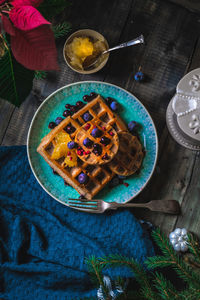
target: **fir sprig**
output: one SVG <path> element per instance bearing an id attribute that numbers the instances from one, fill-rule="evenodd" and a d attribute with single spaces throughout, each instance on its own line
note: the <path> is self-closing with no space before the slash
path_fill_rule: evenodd
<path id="1" fill-rule="evenodd" d="M 155 273 L 155 279 L 153 280 L 155 288 L 156 288 L 160 295 L 162 299 L 168 300 L 172 300 L 179 299 L 179 294 L 171 282 L 164 277 L 163 274 L 156 272 Z"/>
<path id="2" fill-rule="evenodd" d="M 148 258 L 145 263 L 150 270 L 148 271 L 134 260 L 134 258 L 130 258 L 120 255 L 111 255 L 99 258 L 91 257 L 87 260 L 89 270 L 96 278 L 96 283 L 99 288 L 100 284 L 104 289 L 106 297 L 105 299 L 110 299 L 106 289 L 103 283 L 103 276 L 102 271 L 107 268 L 111 268 L 115 267 L 124 266 L 128 267 L 134 274 L 136 280 L 139 284 L 140 288 L 135 291 L 131 290 L 127 290 L 123 293 L 118 295 L 117 299 L 121 300 L 136 299 L 140 300 L 144 299 L 151 300 L 195 300 L 200 299 L 200 255 L 200 248 L 199 241 L 193 235 L 189 235 L 188 243 L 189 249 L 189 253 L 182 255 L 176 253 L 169 242 L 167 237 L 161 234 L 160 230 L 155 230 L 152 235 L 156 243 L 162 251 L 163 255 Z M 154 271 L 155 269 L 165 267 L 169 266 L 173 268 L 181 279 L 185 282 L 183 290 L 177 290 L 170 280 L 166 279 L 164 275 L 160 272 Z M 122 282 L 119 277 L 119 285 Z"/>
<path id="3" fill-rule="evenodd" d="M 54 33 L 54 35 L 56 39 L 64 36 L 71 30 L 71 25 L 67 22 L 63 22 L 63 23 L 55 25 L 54 25 L 52 29 Z"/>
<path id="4" fill-rule="evenodd" d="M 147 259 L 146 263 L 147 265 L 150 269 L 154 269 L 158 267 L 163 267 L 170 266 L 176 271 L 180 278 L 192 285 L 197 287 L 200 286 L 200 277 L 196 272 L 192 271 L 191 270 L 191 269 L 175 251 L 171 245 L 170 244 L 168 239 L 162 234 L 161 233 L 159 229 L 156 229 L 152 234 L 153 237 L 155 241 L 162 251 L 164 255 L 162 256 L 150 257 L 152 258 Z"/>

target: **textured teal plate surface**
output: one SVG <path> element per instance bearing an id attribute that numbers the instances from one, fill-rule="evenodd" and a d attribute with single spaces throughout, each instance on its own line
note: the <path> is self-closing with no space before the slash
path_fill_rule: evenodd
<path id="1" fill-rule="evenodd" d="M 158 147 L 158 142 L 156 130 L 153 122 L 149 114 L 143 105 L 133 95 L 121 88 L 111 84 L 95 81 L 88 81 L 71 84 L 61 88 L 49 96 L 41 105 L 36 112 L 29 129 L 27 145 L 28 158 L 33 172 L 36 178 L 43 188 L 54 198 L 64 204 L 68 203 L 67 197 L 77 198 L 80 195 L 71 186 L 65 186 L 62 178 L 53 174 L 51 168 L 37 152 L 36 150 L 42 138 L 49 133 L 48 125 L 50 121 L 54 121 L 58 116 L 62 116 L 66 103 L 74 104 L 86 94 L 90 94 L 90 92 L 95 92 L 105 97 L 114 97 L 121 106 L 120 115 L 126 123 L 132 120 L 134 120 L 139 123 L 141 128 L 139 131 L 140 138 L 146 150 L 146 154 L 144 158 L 140 172 L 129 177 L 125 180 L 129 185 L 128 187 L 120 185 L 111 189 L 106 187 L 98 194 L 98 198 L 104 199 L 106 201 L 110 202 L 115 201 L 121 203 L 125 203 L 139 194 L 146 185 L 153 173 L 157 159 Z"/>

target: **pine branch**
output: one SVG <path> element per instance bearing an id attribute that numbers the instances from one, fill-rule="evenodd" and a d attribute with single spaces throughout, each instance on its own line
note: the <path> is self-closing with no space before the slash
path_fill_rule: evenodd
<path id="1" fill-rule="evenodd" d="M 191 284 L 195 287 L 196 287 L 200 286 L 200 277 L 196 272 L 192 271 L 189 267 L 174 250 L 170 244 L 169 243 L 168 239 L 162 234 L 161 233 L 159 229 L 156 229 L 152 234 L 155 241 L 161 249 L 164 254 L 163 258 L 161 256 L 156 259 L 155 260 L 157 264 L 157 266 L 161 267 L 163 262 L 163 266 L 172 266 L 173 268 L 182 279 L 189 284 Z M 152 261 L 152 259 L 147 259 L 146 265 L 147 264 L 152 265 L 152 268 L 155 268 L 156 266 L 153 266 Z M 164 263 L 169 260 L 169 264 Z M 159 263 L 159 258 L 161 259 Z"/>
<path id="2" fill-rule="evenodd" d="M 56 39 L 66 35 L 71 29 L 71 25 L 69 23 L 65 22 L 64 22 L 60 24 L 54 25 L 52 29 L 54 33 L 54 35 Z"/>
<path id="3" fill-rule="evenodd" d="M 191 287 L 191 288 L 183 290 L 185 291 L 180 291 L 179 294 L 179 299 L 182 300 L 195 300 L 200 299 L 200 287 L 199 289 L 195 289 Z"/>
<path id="4" fill-rule="evenodd" d="M 43 71 L 35 71 L 34 75 L 36 79 L 45 79 L 47 75 L 47 72 Z"/>
<path id="5" fill-rule="evenodd" d="M 155 274 L 155 278 L 153 281 L 155 286 L 159 293 L 162 298 L 162 299 L 169 300 L 179 299 L 179 293 L 175 288 L 170 281 L 165 278 L 164 277 L 162 274 L 156 272 Z"/>
<path id="6" fill-rule="evenodd" d="M 132 258 L 128 258 L 120 255 L 110 255 L 106 257 L 104 257 L 99 259 L 100 263 L 103 267 L 109 267 L 107 266 L 117 267 L 123 265 L 127 266 L 133 272 L 138 283 L 145 289 L 145 293 L 146 299 L 153 299 L 157 300 L 157 298 L 155 298 L 155 296 L 148 278 L 145 272 L 141 266 Z M 142 295 L 144 291 L 142 288 Z"/>
<path id="7" fill-rule="evenodd" d="M 191 234 L 188 234 L 188 244 L 190 252 L 194 255 L 196 261 L 200 264 L 200 245 L 198 239 L 196 238 L 197 237 Z"/>
<path id="8" fill-rule="evenodd" d="M 154 257 L 149 257 L 145 262 L 145 263 L 149 269 L 154 269 L 160 267 L 165 267 L 170 266 L 172 265 L 172 261 L 167 257 L 163 256 L 152 256 Z"/>
<path id="9" fill-rule="evenodd" d="M 103 291 L 107 297 L 108 295 L 109 297 L 107 289 L 105 286 L 103 279 L 102 271 L 102 267 L 98 259 L 95 258 L 95 256 L 91 256 L 85 260 L 85 262 L 88 266 L 88 269 L 90 274 L 93 281 L 97 286 L 97 287 L 102 286 Z"/>

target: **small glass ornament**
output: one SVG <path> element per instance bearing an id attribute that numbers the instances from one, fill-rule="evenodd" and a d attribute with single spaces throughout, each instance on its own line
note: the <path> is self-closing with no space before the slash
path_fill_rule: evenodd
<path id="1" fill-rule="evenodd" d="M 173 247 L 175 251 L 180 252 L 186 252 L 188 249 L 188 242 L 187 230 L 185 228 L 179 229 L 181 228 L 177 228 L 172 232 L 170 233 L 169 238 L 170 242 Z"/>

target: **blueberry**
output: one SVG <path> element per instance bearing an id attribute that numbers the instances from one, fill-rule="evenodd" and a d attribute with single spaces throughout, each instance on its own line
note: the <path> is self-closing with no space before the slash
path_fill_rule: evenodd
<path id="1" fill-rule="evenodd" d="M 113 111 L 117 111 L 118 107 L 118 103 L 116 101 L 112 101 L 110 105 L 110 107 Z"/>
<path id="2" fill-rule="evenodd" d="M 114 100 L 114 99 L 110 97 L 106 97 L 108 98 L 105 98 L 106 103 L 110 106 L 110 105 Z"/>
<path id="3" fill-rule="evenodd" d="M 98 156 L 101 155 L 102 151 L 102 149 L 101 145 L 97 144 L 96 142 L 93 146 L 93 153 Z"/>
<path id="4" fill-rule="evenodd" d="M 66 117 L 70 116 L 71 115 L 71 111 L 70 110 L 66 110 L 63 112 L 63 116 Z"/>
<path id="5" fill-rule="evenodd" d="M 88 174 L 86 174 L 82 172 L 82 174 L 81 172 L 78 176 L 78 179 L 79 183 L 84 184 L 86 184 L 88 182 L 89 178 L 87 175 Z"/>
<path id="6" fill-rule="evenodd" d="M 48 126 L 49 129 L 52 129 L 56 127 L 56 123 L 54 122 L 50 122 Z"/>
<path id="7" fill-rule="evenodd" d="M 90 95 L 90 101 L 97 97 L 97 94 L 95 92 L 91 92 Z"/>
<path id="8" fill-rule="evenodd" d="M 66 104 L 65 107 L 66 109 L 70 109 L 71 105 L 70 104 Z"/>
<path id="9" fill-rule="evenodd" d="M 84 112 L 83 118 L 85 122 L 87 122 L 91 120 L 92 120 L 93 117 L 92 116 L 90 113 L 86 112 L 85 114 Z"/>
<path id="10" fill-rule="evenodd" d="M 86 138 L 85 140 L 84 138 L 83 145 L 87 147 L 91 147 L 93 143 L 89 138 Z"/>
<path id="11" fill-rule="evenodd" d="M 80 109 L 86 105 L 81 101 L 77 101 L 76 103 L 76 107 L 79 109 Z"/>
<path id="12" fill-rule="evenodd" d="M 63 118 L 61 117 L 57 117 L 55 121 L 56 125 L 59 125 L 63 120 Z"/>
<path id="13" fill-rule="evenodd" d="M 73 105 L 71 105 L 70 110 L 72 113 L 76 113 L 78 110 L 77 106 Z"/>
<path id="14" fill-rule="evenodd" d="M 73 133 L 76 129 L 71 125 L 69 125 L 65 127 L 64 130 L 69 134 Z"/>
<path id="15" fill-rule="evenodd" d="M 107 153 L 101 158 L 104 160 L 108 160 L 109 158 L 107 154 Z"/>
<path id="16" fill-rule="evenodd" d="M 90 96 L 88 95 L 84 95 L 83 98 L 84 101 L 86 102 L 90 102 Z"/>
<path id="17" fill-rule="evenodd" d="M 54 175 L 59 175 L 53 168 L 52 171 Z"/>
<path id="18" fill-rule="evenodd" d="M 91 133 L 92 136 L 96 138 L 96 137 L 100 137 L 102 135 L 102 131 L 97 128 L 94 128 Z"/>
<path id="19" fill-rule="evenodd" d="M 126 176 L 120 175 L 118 175 L 118 178 L 121 179 L 126 179 Z"/>
<path id="20" fill-rule="evenodd" d="M 137 124 L 137 122 L 136 121 L 132 121 L 128 123 L 128 128 L 130 132 L 134 130 L 136 128 Z"/>
<path id="21" fill-rule="evenodd" d="M 120 181 L 118 177 L 116 176 L 115 178 L 114 176 L 110 182 L 110 187 L 114 187 L 118 185 L 119 185 Z"/>
<path id="22" fill-rule="evenodd" d="M 143 81 L 144 79 L 144 74 L 140 71 L 139 71 L 134 75 L 134 79 L 137 81 Z"/>
<path id="23" fill-rule="evenodd" d="M 70 143 L 69 141 L 67 145 L 69 149 L 71 149 L 76 148 L 77 144 L 73 141 L 70 141 Z"/>
<path id="24" fill-rule="evenodd" d="M 100 141 L 100 143 L 106 146 L 107 145 L 110 143 L 110 139 L 105 136 L 103 136 Z"/>

